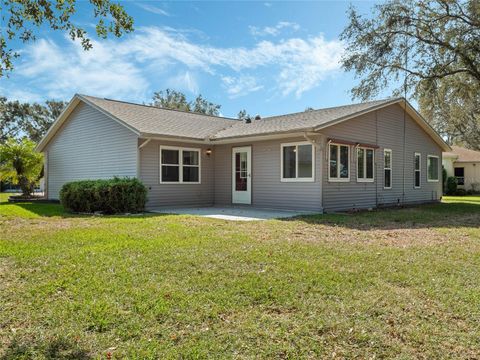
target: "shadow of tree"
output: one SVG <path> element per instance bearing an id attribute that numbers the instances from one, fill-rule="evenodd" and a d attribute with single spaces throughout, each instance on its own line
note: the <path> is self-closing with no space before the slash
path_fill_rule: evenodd
<path id="1" fill-rule="evenodd" d="M 40 358 L 66 360 L 83 360 L 92 359 L 92 357 L 87 350 L 83 349 L 77 344 L 64 338 L 58 338 L 48 343 L 34 344 L 28 344 L 21 342 L 16 339 L 13 340 L 0 358 L 2 360 Z"/>
<path id="2" fill-rule="evenodd" d="M 320 224 L 344 227 L 359 230 L 382 229 L 442 227 L 444 228 L 473 227 L 480 227 L 480 196 L 479 201 L 431 204 L 394 208 L 375 209 L 371 211 L 361 211 L 353 213 L 340 213 L 309 215 L 300 216 L 293 218 L 282 220 L 289 221 L 302 221 L 309 224 Z"/>

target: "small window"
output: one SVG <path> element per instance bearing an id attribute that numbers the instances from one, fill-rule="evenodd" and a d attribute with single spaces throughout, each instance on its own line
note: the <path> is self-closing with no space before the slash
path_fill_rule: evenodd
<path id="1" fill-rule="evenodd" d="M 414 160 L 414 188 L 420 188 L 421 186 L 421 154 L 419 153 L 415 153 Z"/>
<path id="2" fill-rule="evenodd" d="M 366 148 L 358 147 L 357 150 L 357 182 L 374 182 L 374 150 L 370 148 Z"/>
<path id="3" fill-rule="evenodd" d="M 455 167 L 454 170 L 454 175 L 457 180 L 457 184 L 460 185 L 465 185 L 464 168 L 462 167 Z"/>
<path id="4" fill-rule="evenodd" d="M 392 189 L 392 150 L 388 149 L 384 149 L 384 189 Z"/>
<path id="5" fill-rule="evenodd" d="M 160 183 L 200 183 L 200 149 L 188 149 L 169 147 L 160 147 Z"/>
<path id="6" fill-rule="evenodd" d="M 307 142 L 301 142 L 303 143 L 281 144 L 282 168 L 282 175 L 281 180 L 285 182 L 292 181 L 314 181 L 314 149 L 313 145 Z"/>
<path id="7" fill-rule="evenodd" d="M 333 144 L 332 142 L 329 146 L 329 181 L 346 182 L 350 180 L 349 172 L 350 154 L 350 147 L 347 145 Z"/>
<path id="8" fill-rule="evenodd" d="M 435 182 L 439 181 L 439 157 L 437 156 L 432 155 L 428 155 L 427 160 L 427 180 L 430 182 Z"/>

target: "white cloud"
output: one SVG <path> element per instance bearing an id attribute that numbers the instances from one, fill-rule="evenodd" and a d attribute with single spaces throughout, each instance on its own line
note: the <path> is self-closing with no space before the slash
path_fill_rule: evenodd
<path id="1" fill-rule="evenodd" d="M 239 76 L 241 77 L 223 76 L 222 81 L 224 86 L 227 90 L 227 92 L 231 98 L 235 98 L 246 95 L 249 93 L 257 91 L 262 89 L 264 86 L 257 84 L 257 80 L 251 76 Z"/>
<path id="2" fill-rule="evenodd" d="M 276 36 L 280 34 L 283 29 L 290 29 L 294 31 L 298 31 L 301 27 L 296 23 L 284 21 L 280 21 L 282 22 L 278 22 L 275 26 L 269 26 L 262 28 L 261 28 L 254 26 L 249 26 L 250 33 L 255 36 Z"/>
<path id="3" fill-rule="evenodd" d="M 108 42 L 93 42 L 93 49 L 89 51 L 84 51 L 79 43 L 69 42 L 69 46 L 60 48 L 53 41 L 41 39 L 27 48 L 23 64 L 15 70 L 20 75 L 31 80 L 33 85 L 43 89 L 45 94 L 52 98 L 68 98 L 74 93 L 83 93 L 113 97 L 123 97 L 135 94 L 142 97 L 148 86 L 148 82 L 139 69 L 126 58 L 118 58 L 113 51 L 113 44 Z"/>
<path id="4" fill-rule="evenodd" d="M 321 35 L 304 39 L 298 38 L 276 41 L 261 41 L 250 47 L 218 47 L 191 42 L 185 33 L 156 27 L 138 28 L 132 35 L 116 40 L 94 41 L 92 50 L 85 52 L 79 44 L 66 40 L 66 44 L 61 46 L 50 40 L 40 40 L 24 49 L 22 56 L 23 64 L 17 67 L 15 74 L 23 78 L 22 91 L 27 86 L 40 89 L 45 96 L 56 98 L 69 98 L 74 92 L 143 101 L 148 96 L 153 86 L 158 87 L 158 81 L 180 87 L 193 93 L 198 93 L 199 89 L 195 74 L 202 72 L 219 79 L 231 97 L 238 97 L 252 91 L 258 91 L 270 81 L 268 86 L 272 91 L 286 96 L 292 94 L 298 96 L 315 87 L 324 79 L 340 69 L 339 63 L 343 50 L 343 44 L 336 40 L 328 41 Z M 257 83 L 260 76 L 263 84 Z M 248 70 L 249 75 L 244 74 Z"/>
<path id="5" fill-rule="evenodd" d="M 161 8 L 151 5 L 148 4 L 136 3 L 139 7 L 151 13 L 166 16 L 170 16 L 170 14 L 166 11 Z"/>
<path id="6" fill-rule="evenodd" d="M 268 2 L 264 2 L 264 6 L 269 7 L 273 6 L 272 5 L 272 3 Z"/>
<path id="7" fill-rule="evenodd" d="M 186 90 L 194 94 L 199 94 L 199 87 L 196 79 L 194 75 L 190 71 L 186 71 L 168 79 L 167 82 L 167 87 L 182 91 Z"/>

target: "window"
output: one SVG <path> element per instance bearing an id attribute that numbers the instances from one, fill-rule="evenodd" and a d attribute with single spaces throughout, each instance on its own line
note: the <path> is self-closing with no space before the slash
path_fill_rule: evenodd
<path id="1" fill-rule="evenodd" d="M 329 146 L 329 181 L 344 182 L 348 182 L 350 179 L 349 173 L 350 151 L 350 147 L 347 145 L 334 144 L 332 142 Z"/>
<path id="2" fill-rule="evenodd" d="M 427 160 L 427 181 L 432 182 L 438 182 L 439 180 L 439 160 L 438 156 L 430 155 L 428 155 Z"/>
<path id="3" fill-rule="evenodd" d="M 287 182 L 290 181 L 314 181 L 314 149 L 313 145 L 307 142 L 303 142 L 299 143 L 282 144 L 281 146 L 282 172 L 281 181 Z"/>
<path id="4" fill-rule="evenodd" d="M 384 149 L 384 189 L 391 189 L 392 187 L 392 150 L 388 149 Z"/>
<path id="5" fill-rule="evenodd" d="M 420 188 L 421 186 L 421 154 L 419 153 L 415 153 L 414 162 L 414 188 Z"/>
<path id="6" fill-rule="evenodd" d="M 374 150 L 370 148 L 357 147 L 357 182 L 374 182 Z"/>
<path id="7" fill-rule="evenodd" d="M 160 149 L 160 183 L 200 183 L 200 149 L 192 149 L 169 147 L 162 147 Z"/>
<path id="8" fill-rule="evenodd" d="M 454 170 L 454 176 L 455 176 L 457 180 L 457 184 L 460 185 L 465 185 L 464 168 L 462 167 L 455 167 Z"/>

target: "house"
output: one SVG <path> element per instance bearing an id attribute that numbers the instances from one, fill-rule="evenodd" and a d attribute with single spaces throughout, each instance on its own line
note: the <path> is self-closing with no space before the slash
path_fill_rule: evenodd
<path id="1" fill-rule="evenodd" d="M 458 186 L 459 188 L 467 190 L 480 191 L 480 151 L 475 151 L 456 146 L 451 146 L 452 150 L 449 152 L 444 152 L 442 163 L 447 173 L 447 177 L 456 177 Z"/>
<path id="2" fill-rule="evenodd" d="M 148 188 L 148 208 L 195 206 L 220 206 L 242 204 L 261 208 L 294 209 L 317 211 L 330 211 L 371 208 L 378 206 L 436 201 L 442 197 L 441 171 L 442 151 L 451 151 L 447 144 L 402 97 L 244 121 L 172 110 L 76 94 L 36 148 L 45 154 L 46 197 L 57 200 L 62 184 L 72 180 L 106 178 L 117 176 L 138 177 Z"/>

